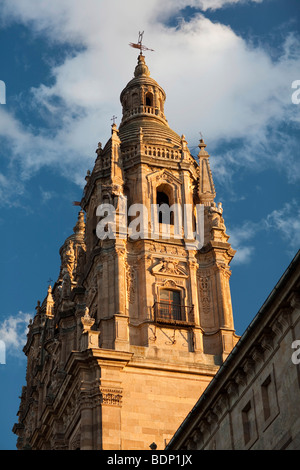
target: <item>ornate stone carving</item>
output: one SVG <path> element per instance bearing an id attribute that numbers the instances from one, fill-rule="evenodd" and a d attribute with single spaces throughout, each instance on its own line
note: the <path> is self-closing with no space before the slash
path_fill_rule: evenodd
<path id="1" fill-rule="evenodd" d="M 243 369 L 247 376 L 249 377 L 253 377 L 255 373 L 255 362 L 253 358 L 249 357 L 248 356 L 243 366 Z"/>
<path id="2" fill-rule="evenodd" d="M 79 402 L 81 410 L 84 409 L 91 409 L 94 407 L 95 403 L 93 398 L 90 394 L 90 391 L 82 391 L 80 394 L 79 398 Z"/>
<path id="3" fill-rule="evenodd" d="M 46 316 L 52 318 L 54 314 L 54 302 L 52 294 L 52 289 L 51 284 L 48 288 L 48 293 L 46 301 Z"/>
<path id="4" fill-rule="evenodd" d="M 177 284 L 174 280 L 170 279 L 166 279 L 168 280 L 165 280 L 163 284 L 165 288 L 166 287 L 176 287 L 178 283 L 177 281 Z"/>
<path id="5" fill-rule="evenodd" d="M 294 292 L 290 302 L 291 307 L 294 309 L 300 309 L 300 296 L 299 292 Z"/>
<path id="6" fill-rule="evenodd" d="M 89 331 L 94 324 L 95 323 L 95 319 L 90 317 L 89 313 L 89 309 L 90 308 L 86 307 L 84 316 L 81 319 L 81 320 L 83 327 L 83 332 Z"/>
<path id="7" fill-rule="evenodd" d="M 125 265 L 126 269 L 126 276 L 127 294 L 129 303 L 134 303 L 135 299 L 136 285 L 136 271 L 134 267 L 129 265 L 126 261 Z"/>
<path id="8" fill-rule="evenodd" d="M 210 279 L 208 276 L 202 275 L 199 279 L 200 298 L 202 310 L 204 314 L 210 314 L 211 310 L 211 298 L 210 283 Z"/>
<path id="9" fill-rule="evenodd" d="M 218 397 L 214 405 L 214 410 L 218 417 L 218 419 L 220 418 L 227 409 L 228 407 L 228 397 L 226 393 L 227 392 L 224 392 Z"/>
<path id="10" fill-rule="evenodd" d="M 261 340 L 261 345 L 263 349 L 268 351 L 272 351 L 274 347 L 274 333 L 268 330 L 269 331 L 265 331 Z"/>
<path id="11" fill-rule="evenodd" d="M 80 211 L 78 215 L 78 219 L 76 224 L 73 230 L 76 237 L 78 239 L 83 242 L 83 238 L 85 233 L 85 229 L 84 212 L 82 211 Z"/>
<path id="12" fill-rule="evenodd" d="M 277 335 L 279 335 L 283 333 L 288 327 L 290 323 L 290 316 L 292 312 L 292 307 L 287 307 L 289 308 L 284 308 L 280 310 L 280 314 L 278 316 L 276 320 L 272 325 L 271 327 L 273 332 Z"/>
<path id="13" fill-rule="evenodd" d="M 80 449 L 81 438 L 80 429 L 73 438 L 72 436 L 72 438 L 69 445 L 69 449 L 71 450 L 75 450 Z"/>
<path id="14" fill-rule="evenodd" d="M 264 351 L 261 345 L 260 344 L 256 344 L 251 352 L 251 356 L 253 360 L 257 363 L 263 364 L 262 363 L 264 362 Z"/>
<path id="15" fill-rule="evenodd" d="M 205 435 L 210 432 L 210 425 L 205 416 L 200 422 L 198 428 L 200 432 L 203 436 L 203 439 Z"/>
<path id="16" fill-rule="evenodd" d="M 122 390 L 120 389 L 115 389 L 100 387 L 101 395 L 101 400 L 102 404 L 107 405 L 121 406 L 122 402 Z"/>
<path id="17" fill-rule="evenodd" d="M 238 385 L 245 386 L 246 386 L 247 382 L 247 378 L 245 373 L 243 369 L 239 369 L 234 377 L 234 379 Z"/>
<path id="18" fill-rule="evenodd" d="M 92 277 L 88 288 L 86 292 L 86 303 L 89 307 L 90 309 L 98 290 L 97 281 L 97 277 L 96 275 Z"/>
<path id="19" fill-rule="evenodd" d="M 238 394 L 238 386 L 235 380 L 231 379 L 230 379 L 226 385 L 225 389 L 230 399 L 230 396 L 236 397 Z"/>
<path id="20" fill-rule="evenodd" d="M 218 421 L 218 417 L 216 413 L 212 410 L 209 410 L 206 416 L 207 421 L 211 427 L 215 427 L 217 425 Z"/>
<path id="21" fill-rule="evenodd" d="M 157 265 L 152 268 L 152 274 L 157 275 L 163 275 L 174 276 L 187 277 L 187 272 L 181 267 L 177 261 L 162 259 Z"/>

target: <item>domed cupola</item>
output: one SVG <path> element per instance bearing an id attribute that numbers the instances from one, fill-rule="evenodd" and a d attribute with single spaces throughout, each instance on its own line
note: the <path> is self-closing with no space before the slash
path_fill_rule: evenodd
<path id="1" fill-rule="evenodd" d="M 120 129 L 124 124 L 133 119 L 147 117 L 160 121 L 167 125 L 167 121 L 164 114 L 164 104 L 166 99 L 166 95 L 164 91 L 155 80 L 151 78 L 149 69 L 145 62 L 145 58 L 141 53 L 138 57 L 138 63 L 134 72 L 134 77 L 126 86 L 121 93 L 120 100 L 122 105 L 123 113 L 122 121 L 120 125 Z"/>
<path id="2" fill-rule="evenodd" d="M 148 67 L 145 62 L 145 58 L 141 53 L 138 57 L 138 63 L 135 69 L 134 76 L 135 77 L 145 76 L 150 77 L 150 72 Z"/>

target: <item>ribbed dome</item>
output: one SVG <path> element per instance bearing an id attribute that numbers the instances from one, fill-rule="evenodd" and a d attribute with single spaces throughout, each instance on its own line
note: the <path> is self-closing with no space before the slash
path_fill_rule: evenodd
<path id="1" fill-rule="evenodd" d="M 120 137 L 122 144 L 127 144 L 132 143 L 136 138 L 137 140 L 141 128 L 142 128 L 143 138 L 144 143 L 164 145 L 175 147 L 181 147 L 181 139 L 179 135 L 175 132 L 167 125 L 154 119 L 147 117 L 140 117 L 133 120 L 128 121 L 127 123 L 120 127 L 119 137 Z"/>

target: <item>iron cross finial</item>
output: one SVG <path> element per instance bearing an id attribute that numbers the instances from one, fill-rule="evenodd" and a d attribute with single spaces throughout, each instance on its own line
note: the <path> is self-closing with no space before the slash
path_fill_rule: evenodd
<path id="1" fill-rule="evenodd" d="M 154 50 L 147 47 L 142 44 L 143 39 L 144 31 L 140 32 L 139 33 L 138 38 L 138 42 L 136 43 L 130 43 L 129 45 L 134 48 L 140 49 L 140 54 L 141 52 L 141 55 L 143 50 L 154 51 Z"/>
<path id="2" fill-rule="evenodd" d="M 142 48 L 142 43 L 143 39 L 144 31 L 140 32 L 139 31 L 138 41 L 138 45 L 139 43 L 141 50 Z"/>

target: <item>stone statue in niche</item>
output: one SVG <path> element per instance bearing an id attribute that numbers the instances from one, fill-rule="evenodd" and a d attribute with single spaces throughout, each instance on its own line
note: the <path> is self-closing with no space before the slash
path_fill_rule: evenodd
<path id="1" fill-rule="evenodd" d="M 65 266 L 68 272 L 71 281 L 72 283 L 73 278 L 73 274 L 75 263 L 75 254 L 73 246 L 73 242 L 70 240 L 69 240 L 64 256 L 64 260 Z"/>
<path id="2" fill-rule="evenodd" d="M 224 220 L 222 216 L 223 212 L 222 203 L 218 203 L 218 205 L 216 208 L 216 204 L 212 205 L 210 208 L 211 217 L 212 223 L 212 227 L 217 227 L 225 231 L 226 229 L 224 222 Z"/>
<path id="3" fill-rule="evenodd" d="M 127 287 L 127 291 L 128 299 L 130 303 L 133 303 L 135 299 L 135 290 L 136 276 L 135 269 L 132 267 L 127 263 L 126 264 L 126 275 Z"/>

